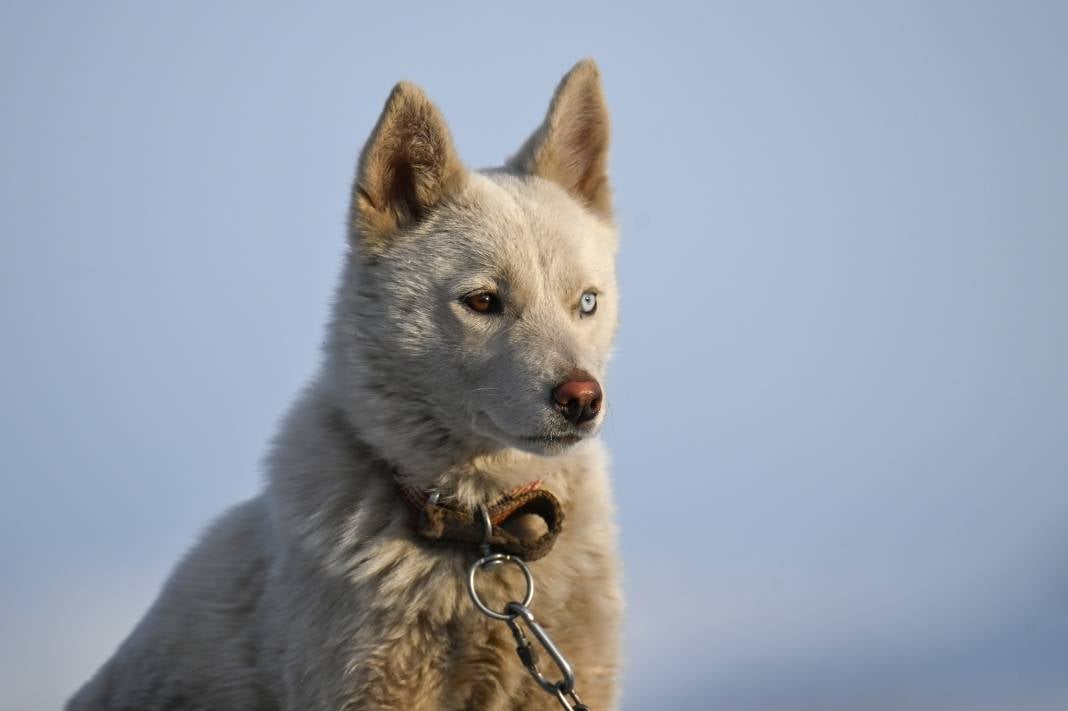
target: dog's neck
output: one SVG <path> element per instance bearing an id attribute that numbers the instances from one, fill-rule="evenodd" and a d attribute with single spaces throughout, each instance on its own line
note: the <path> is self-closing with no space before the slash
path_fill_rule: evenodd
<path id="1" fill-rule="evenodd" d="M 365 542 L 380 535 L 391 536 L 409 525 L 410 513 L 394 478 L 398 462 L 382 455 L 382 448 L 352 424 L 339 404 L 337 394 L 318 382 L 303 394 L 284 421 L 268 461 L 267 504 L 278 535 L 337 572 L 349 572 L 362 557 Z M 595 440 L 575 446 L 565 454 L 544 458 L 519 452 L 483 453 L 449 462 L 424 488 L 439 487 L 453 506 L 470 510 L 493 502 L 520 484 L 539 478 L 567 513 L 576 501 L 596 502 L 603 498 L 605 481 L 595 474 L 603 470 L 603 450 Z"/>
<path id="2" fill-rule="evenodd" d="M 488 446 L 483 442 L 456 447 L 446 456 L 439 447 L 428 452 L 410 451 L 403 457 L 390 456 L 390 448 L 361 431 L 341 405 L 335 405 L 326 411 L 324 422 L 326 427 L 357 456 L 366 459 L 369 455 L 376 460 L 376 468 L 387 473 L 400 484 L 420 490 L 433 490 L 462 506 L 476 506 L 533 481 L 555 479 L 551 473 L 565 467 L 576 456 L 581 457 L 581 446 L 577 453 L 543 457 L 502 445 Z"/>

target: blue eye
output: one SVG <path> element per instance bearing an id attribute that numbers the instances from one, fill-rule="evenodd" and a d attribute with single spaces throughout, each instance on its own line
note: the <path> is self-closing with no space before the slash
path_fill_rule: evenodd
<path id="1" fill-rule="evenodd" d="M 593 292 L 585 292 L 580 299 L 580 310 L 583 315 L 591 315 L 596 311 L 597 305 L 597 294 Z"/>

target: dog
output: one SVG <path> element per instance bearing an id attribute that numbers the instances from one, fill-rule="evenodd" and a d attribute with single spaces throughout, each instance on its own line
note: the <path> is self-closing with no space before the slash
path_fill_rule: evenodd
<path id="1" fill-rule="evenodd" d="M 561 80 L 542 124 L 502 167 L 472 172 L 461 163 L 440 111 L 417 86 L 402 81 L 393 89 L 358 161 L 348 220 L 348 248 L 324 346 L 321 370 L 285 416 L 268 458 L 265 490 L 217 520 L 178 565 L 153 605 L 115 654 L 67 704 L 68 711 L 190 709 L 220 711 L 344 709 L 453 710 L 559 709 L 562 704 L 523 667 L 509 626 L 478 611 L 466 586 L 468 571 L 480 554 L 477 525 L 486 537 L 538 552 L 527 559 L 538 591 L 529 608 L 576 671 L 576 690 L 594 711 L 616 708 L 622 607 L 613 506 L 604 448 L 597 436 L 607 409 L 604 375 L 617 324 L 618 292 L 614 265 L 618 238 L 607 171 L 609 120 L 598 67 L 585 59 Z M 507 562 L 477 568 L 477 595 L 493 611 L 524 595 L 522 571 Z M 480 517 L 498 501 L 512 502 L 501 524 Z M 561 675 L 542 649 L 538 667 L 552 683 Z"/>

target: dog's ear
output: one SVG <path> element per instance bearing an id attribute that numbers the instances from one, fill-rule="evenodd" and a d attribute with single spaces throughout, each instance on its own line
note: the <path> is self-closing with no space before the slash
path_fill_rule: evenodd
<path id="1" fill-rule="evenodd" d="M 545 178 L 558 184 L 594 212 L 606 218 L 611 218 L 612 202 L 607 172 L 607 159 L 610 129 L 608 112 L 602 89 L 599 69 L 593 59 L 586 59 L 575 65 L 563 78 L 556 90 L 543 123 L 508 162 L 508 169 Z"/>
<path id="2" fill-rule="evenodd" d="M 440 112 L 418 86 L 402 81 L 395 86 L 369 139 L 361 152 L 350 206 L 350 225 L 353 240 L 372 253 L 379 250 L 388 239 L 400 230 L 418 223 L 447 196 L 461 190 L 466 180 L 467 172 L 457 156 L 449 129 Z"/>

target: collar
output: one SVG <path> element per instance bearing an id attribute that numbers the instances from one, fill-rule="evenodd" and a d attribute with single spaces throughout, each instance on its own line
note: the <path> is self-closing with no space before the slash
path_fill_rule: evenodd
<path id="1" fill-rule="evenodd" d="M 561 531 L 564 516 L 562 508 L 555 496 L 542 487 L 542 480 L 531 481 L 508 492 L 486 508 L 490 521 L 488 537 L 480 508 L 464 510 L 443 500 L 435 491 L 421 490 L 404 483 L 399 477 L 398 470 L 383 461 L 382 466 L 392 469 L 392 477 L 412 513 L 412 528 L 421 537 L 435 543 L 445 542 L 488 546 L 531 562 L 549 553 Z M 359 447 L 359 456 L 365 456 L 370 447 L 357 437 L 341 409 L 336 407 L 329 412 L 327 424 L 331 430 L 339 433 L 350 447 Z M 520 538 L 505 528 L 508 523 L 524 515 L 533 515 L 543 519 L 547 531 L 536 538 Z"/>
<path id="2" fill-rule="evenodd" d="M 479 509 L 462 509 L 443 500 L 437 491 L 418 489 L 397 480 L 399 491 L 411 510 L 413 531 L 428 541 L 477 545 L 486 544 L 498 551 L 518 556 L 527 561 L 536 560 L 549 553 L 562 529 L 564 514 L 558 499 L 542 486 L 542 480 L 531 481 L 512 490 L 485 507 L 489 521 L 489 532 Z M 506 523 L 527 515 L 534 515 L 544 520 L 547 531 L 536 538 L 520 538 L 506 528 Z"/>

